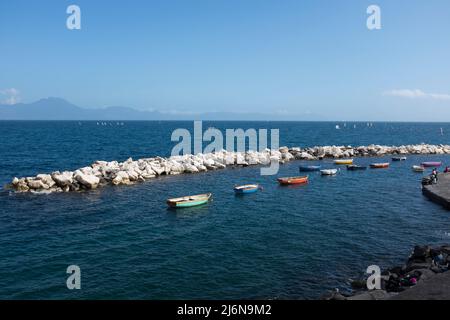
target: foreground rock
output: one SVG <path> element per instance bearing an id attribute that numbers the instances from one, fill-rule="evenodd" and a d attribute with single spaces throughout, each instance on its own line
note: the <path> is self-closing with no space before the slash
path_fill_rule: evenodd
<path id="1" fill-rule="evenodd" d="M 417 145 L 387 146 L 375 145 L 354 147 L 350 146 L 322 146 L 306 148 L 293 147 L 295 148 L 282 147 L 277 150 L 266 149 L 259 152 L 254 151 L 242 152 L 228 152 L 224 150 L 215 153 L 177 156 L 166 158 L 158 157 L 135 160 L 129 159 L 123 162 L 111 161 L 97 161 L 89 166 L 74 171 L 54 172 L 50 174 L 39 174 L 35 177 L 14 178 L 10 185 L 16 192 L 25 192 L 44 193 L 77 191 L 94 189 L 106 185 L 127 185 L 148 180 L 158 176 L 166 175 L 191 174 L 230 167 L 257 165 L 268 165 L 274 161 L 282 164 L 294 160 L 320 160 L 326 158 L 378 157 L 388 155 L 423 154 L 450 154 L 450 145 L 435 145 L 421 144 Z"/>
<path id="2" fill-rule="evenodd" d="M 351 296 L 347 296 L 340 294 L 337 290 L 327 294 L 322 298 L 328 300 L 385 300 L 389 299 L 402 300 L 415 300 L 432 299 L 445 300 L 450 299 L 450 272 L 448 272 L 450 264 L 450 245 L 444 245 L 439 247 L 423 246 L 416 246 L 407 261 L 405 265 L 396 267 L 386 270 L 382 274 L 381 289 L 369 291 L 365 288 L 366 279 L 359 281 L 353 281 L 352 285 L 355 290 Z"/>
<path id="3" fill-rule="evenodd" d="M 422 281 L 416 286 L 408 290 L 406 290 L 391 298 L 391 300 L 450 300 L 450 272 L 444 272 L 446 273 L 437 274 L 429 278 Z"/>

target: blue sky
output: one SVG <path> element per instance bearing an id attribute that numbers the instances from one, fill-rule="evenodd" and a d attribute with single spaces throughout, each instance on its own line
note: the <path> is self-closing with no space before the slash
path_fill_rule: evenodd
<path id="1" fill-rule="evenodd" d="M 230 0 L 92 1 L 78 0 L 16 1 L 0 1 L 0 101 L 10 103 L 18 101 L 31 102 L 44 97 L 61 97 L 83 107 L 128 106 L 140 109 L 155 109 L 165 112 L 195 112 L 218 111 L 280 113 L 299 115 L 307 113 L 322 115 L 338 120 L 450 120 L 450 0 L 419 1 L 415 0 L 378 1 L 352 0 L 339 1 L 319 0 Z M 382 17 L 382 30 L 369 31 L 366 26 L 367 7 L 372 4 L 380 5 Z M 71 3 L 81 7 L 81 30 L 67 30 L 66 25 L 66 9 Z"/>

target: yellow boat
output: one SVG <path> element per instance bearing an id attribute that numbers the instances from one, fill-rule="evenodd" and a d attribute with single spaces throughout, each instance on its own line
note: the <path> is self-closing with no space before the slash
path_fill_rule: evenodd
<path id="1" fill-rule="evenodd" d="M 339 159 L 341 160 L 336 160 L 335 159 L 334 164 L 339 165 L 352 165 L 353 163 L 353 159 Z"/>

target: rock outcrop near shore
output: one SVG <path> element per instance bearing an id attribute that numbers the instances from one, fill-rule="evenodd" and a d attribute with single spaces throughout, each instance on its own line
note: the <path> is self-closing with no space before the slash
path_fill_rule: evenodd
<path id="1" fill-rule="evenodd" d="M 365 280 L 351 282 L 355 293 L 348 296 L 344 296 L 337 291 L 331 292 L 322 297 L 322 299 L 329 300 L 386 300 L 390 299 L 401 300 L 416 300 L 433 299 L 446 300 L 450 299 L 450 272 L 448 272 L 450 264 L 450 245 L 445 245 L 434 247 L 426 245 L 427 246 L 415 246 L 406 263 L 402 266 L 393 267 L 382 272 L 381 277 L 381 289 L 368 291 Z"/>
<path id="2" fill-rule="evenodd" d="M 268 165 L 272 162 L 284 163 L 293 160 L 320 160 L 328 158 L 380 157 L 387 155 L 428 154 L 450 154 L 450 145 L 437 145 L 421 144 L 417 145 L 387 146 L 375 145 L 354 147 L 350 146 L 321 146 L 305 148 L 294 148 L 282 147 L 277 150 L 273 150 L 238 152 L 230 152 L 223 150 L 215 153 L 179 156 L 172 156 L 168 158 L 157 157 L 134 160 L 130 158 L 124 162 L 110 161 L 97 161 L 89 166 L 78 169 L 74 171 L 54 172 L 50 174 L 39 174 L 33 177 L 14 178 L 9 186 L 18 192 L 46 193 L 78 191 L 94 189 L 107 185 L 127 185 L 148 180 L 158 176 L 201 172 L 235 166 Z"/>

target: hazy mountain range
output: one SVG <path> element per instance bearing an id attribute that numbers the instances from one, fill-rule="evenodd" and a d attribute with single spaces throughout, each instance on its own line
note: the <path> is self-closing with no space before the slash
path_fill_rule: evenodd
<path id="1" fill-rule="evenodd" d="M 21 103 L 10 105 L 0 105 L 0 120 L 243 120 L 247 121 L 252 120 L 303 120 L 307 121 L 322 120 L 327 120 L 320 116 L 312 114 L 300 114 L 296 116 L 291 114 L 238 113 L 228 112 L 215 112 L 194 114 L 178 114 L 166 113 L 158 111 L 142 111 L 127 107 L 114 106 L 103 108 L 82 108 L 60 98 L 46 98 L 29 104 Z"/>

